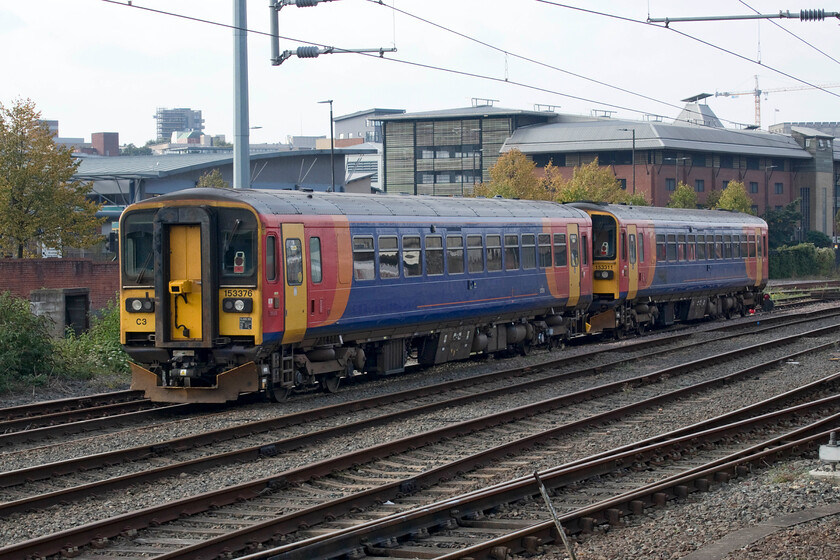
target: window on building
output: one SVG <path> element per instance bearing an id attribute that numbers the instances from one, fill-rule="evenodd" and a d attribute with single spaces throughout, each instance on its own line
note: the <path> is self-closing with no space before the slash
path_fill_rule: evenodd
<path id="1" fill-rule="evenodd" d="M 622 190 L 626 190 L 627 186 L 627 180 L 625 179 L 618 179 L 619 183 L 620 183 L 620 187 Z"/>
<path id="2" fill-rule="evenodd" d="M 785 159 L 783 158 L 772 158 L 771 163 L 772 166 L 774 171 L 784 171 L 785 169 Z"/>
<path id="3" fill-rule="evenodd" d="M 775 194 L 783 194 L 784 192 L 784 187 L 783 183 L 777 181 L 774 185 L 774 190 Z"/>
<path id="4" fill-rule="evenodd" d="M 746 157 L 746 169 L 751 170 L 758 170 L 760 167 L 760 159 L 755 157 Z"/>
<path id="5" fill-rule="evenodd" d="M 758 182 L 751 181 L 750 183 L 749 181 L 749 192 L 752 193 L 758 193 Z"/>
<path id="6" fill-rule="evenodd" d="M 723 180 L 721 190 L 725 190 L 729 185 L 730 181 L 728 180 Z"/>
<path id="7" fill-rule="evenodd" d="M 700 179 L 696 179 L 695 182 L 695 191 L 698 192 L 704 192 L 705 189 L 704 184 L 704 180 Z"/>
<path id="8" fill-rule="evenodd" d="M 728 169 L 734 168 L 734 159 L 732 155 L 720 155 L 720 167 L 723 168 L 730 168 Z"/>
<path id="9" fill-rule="evenodd" d="M 676 190 L 676 179 L 674 178 L 667 178 L 665 179 L 666 191 L 672 192 Z"/>
<path id="10" fill-rule="evenodd" d="M 705 154 L 692 154 L 691 159 L 691 163 L 693 167 L 706 167 L 707 158 Z"/>

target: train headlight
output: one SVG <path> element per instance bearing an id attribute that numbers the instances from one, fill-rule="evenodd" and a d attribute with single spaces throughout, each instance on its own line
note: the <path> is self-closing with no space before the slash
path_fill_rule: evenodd
<path id="1" fill-rule="evenodd" d="M 610 279 L 614 276 L 613 275 L 612 271 L 608 270 L 599 270 L 595 271 L 594 275 L 596 279 L 602 279 L 606 280 Z"/>
<path id="2" fill-rule="evenodd" d="M 150 298 L 127 298 L 125 304 L 126 311 L 133 313 L 151 313 L 155 310 L 154 300 Z"/>
<path id="3" fill-rule="evenodd" d="M 224 298 L 222 307 L 224 312 L 233 313 L 251 313 L 253 306 L 253 300 L 250 298 Z"/>

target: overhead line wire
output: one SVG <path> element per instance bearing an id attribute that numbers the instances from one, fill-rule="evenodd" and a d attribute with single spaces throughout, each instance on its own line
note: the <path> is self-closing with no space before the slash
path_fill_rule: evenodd
<path id="1" fill-rule="evenodd" d="M 710 42 L 691 35 L 668 26 L 655 25 L 646 21 L 637 20 L 630 18 L 569 5 L 549 0 L 537 0 L 535 1 L 558 7 L 591 14 L 654 27 L 660 29 L 667 30 L 715 49 L 760 66 L 787 77 L 798 82 L 836 97 L 840 97 L 840 94 L 832 92 L 817 85 L 778 69 Z"/>
<path id="2" fill-rule="evenodd" d="M 769 22 L 776 26 L 813 49 L 822 54 L 836 63 L 840 64 L 840 60 L 838 60 L 801 37 L 775 21 L 769 19 Z M 760 14 L 759 10 L 752 7 L 743 0 L 739 0 L 741 4 L 742 4 L 757 14 Z"/>
<path id="3" fill-rule="evenodd" d="M 524 88 L 569 98 L 636 113 L 646 113 L 642 111 L 621 105 L 591 99 L 507 79 L 448 68 L 417 62 L 390 57 L 385 58 L 377 54 L 365 53 L 352 53 L 382 60 L 459 75 L 514 85 Z M 274 35 L 268 32 L 245 28 L 195 17 L 137 5 L 127 1 L 111 0 L 101 0 L 104 2 L 125 7 L 134 8 L 159 14 L 236 30 L 242 30 L 248 33 L 303 43 L 311 45 L 325 47 L 330 45 L 278 35 Z M 755 137 L 738 130 L 726 129 L 729 133 L 744 134 L 752 138 Z M 713 129 L 720 129 L 700 123 L 691 123 L 697 126 Z M 669 118 L 665 115 L 651 114 L 658 117 Z M 736 124 L 743 124 L 733 121 L 725 121 Z M 333 47 L 337 51 L 342 51 L 337 47 Z"/>

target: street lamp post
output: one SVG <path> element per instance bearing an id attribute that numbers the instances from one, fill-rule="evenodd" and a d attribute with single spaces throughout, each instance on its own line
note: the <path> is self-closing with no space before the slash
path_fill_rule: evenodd
<path id="1" fill-rule="evenodd" d="M 335 192 L 335 178 L 334 155 L 334 140 L 333 127 L 334 123 L 333 118 L 333 100 L 318 101 L 321 104 L 328 103 L 330 107 L 330 155 L 331 177 L 331 187 L 330 192 Z"/>
<path id="2" fill-rule="evenodd" d="M 631 156 L 632 160 L 632 172 L 633 176 L 632 185 L 632 193 L 635 194 L 636 192 L 636 163 L 635 152 L 636 128 L 621 128 L 617 130 L 624 131 L 628 131 L 632 132 L 632 152 Z"/>

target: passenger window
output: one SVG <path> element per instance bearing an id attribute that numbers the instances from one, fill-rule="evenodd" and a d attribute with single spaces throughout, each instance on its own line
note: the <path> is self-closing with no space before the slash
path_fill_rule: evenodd
<path id="1" fill-rule="evenodd" d="M 277 268 L 276 253 L 277 246 L 276 241 L 276 236 L 272 235 L 266 236 L 266 246 L 265 269 L 266 281 L 276 281 L 277 276 L 276 272 Z"/>
<path id="2" fill-rule="evenodd" d="M 667 235 L 666 256 L 667 261 L 677 261 L 677 248 L 676 235 L 674 234 Z"/>
<path id="3" fill-rule="evenodd" d="M 706 260 L 706 244 L 704 235 L 697 235 L 696 249 L 697 259 L 700 260 Z"/>
<path id="4" fill-rule="evenodd" d="M 724 257 L 723 244 L 723 235 L 715 235 L 715 259 L 721 259 Z"/>
<path id="5" fill-rule="evenodd" d="M 321 245 L 319 237 L 311 237 L 309 243 L 310 273 L 310 277 L 313 284 L 318 284 L 322 282 L 322 266 Z"/>
<path id="6" fill-rule="evenodd" d="M 696 244 L 694 235 L 688 235 L 687 238 L 686 252 L 687 252 L 686 256 L 687 260 L 692 261 L 696 260 L 695 252 L 695 248 Z"/>
<path id="7" fill-rule="evenodd" d="M 550 268 L 552 265 L 552 259 L 551 236 L 548 234 L 538 234 L 538 244 L 539 264 L 540 268 Z"/>
<path id="8" fill-rule="evenodd" d="M 533 234 L 522 234 L 522 264 L 524 269 L 532 269 L 536 268 L 535 237 Z"/>
<path id="9" fill-rule="evenodd" d="M 571 255 L 571 266 L 575 267 L 579 266 L 578 239 L 576 234 L 575 234 L 569 234 L 569 240 Z"/>
<path id="10" fill-rule="evenodd" d="M 517 270 L 520 268 L 519 253 L 519 240 L 518 235 L 505 235 L 505 270 Z"/>
<path id="11" fill-rule="evenodd" d="M 403 269 L 406 277 L 421 276 L 422 271 L 420 236 L 403 236 Z"/>
<path id="12" fill-rule="evenodd" d="M 447 236 L 446 240 L 447 260 L 447 268 L 449 274 L 463 274 L 465 270 L 464 267 L 464 255 L 463 238 L 460 236 Z"/>
<path id="13" fill-rule="evenodd" d="M 743 258 L 747 258 L 748 254 L 749 254 L 748 243 L 748 238 L 745 234 L 741 239 L 741 254 Z"/>
<path id="14" fill-rule="evenodd" d="M 479 273 L 484 271 L 483 239 L 481 235 L 467 235 L 467 250 L 468 272 L 473 273 Z"/>
<path id="15" fill-rule="evenodd" d="M 442 275 L 444 271 L 442 236 L 426 236 L 425 240 L 426 244 L 426 272 L 428 276 L 438 275 Z"/>
<path id="16" fill-rule="evenodd" d="M 639 263 L 645 263 L 645 246 L 644 237 L 643 233 L 638 233 L 638 241 Z"/>
<path id="17" fill-rule="evenodd" d="M 706 235 L 707 255 L 707 259 L 712 260 L 715 258 L 715 254 L 714 237 L 713 235 Z"/>
<path id="18" fill-rule="evenodd" d="M 554 234 L 554 261 L 556 266 L 561 267 L 567 266 L 567 253 L 566 234 Z"/>
<path id="19" fill-rule="evenodd" d="M 354 278 L 357 280 L 373 280 L 375 277 L 375 259 L 373 237 L 363 236 L 358 236 L 353 238 L 353 248 Z"/>
<path id="20" fill-rule="evenodd" d="M 588 250 L 589 246 L 587 240 L 587 235 L 581 235 L 582 244 L 581 248 L 582 252 L 582 257 L 583 265 L 588 265 Z"/>
<path id="21" fill-rule="evenodd" d="M 756 239 L 754 235 L 750 235 L 749 238 L 749 244 L 748 242 L 749 250 L 749 257 L 751 258 L 755 258 L 756 256 Z"/>
<path id="22" fill-rule="evenodd" d="M 665 261 L 666 259 L 665 234 L 656 234 L 656 255 L 657 261 Z"/>
<path id="23" fill-rule="evenodd" d="M 631 264 L 636 264 L 637 259 L 636 240 L 636 236 L 633 234 L 629 234 L 629 255 Z"/>
<path id="24" fill-rule="evenodd" d="M 724 257 L 728 259 L 732 259 L 732 239 L 730 235 L 726 235 L 728 236 L 724 236 Z"/>
<path id="25" fill-rule="evenodd" d="M 741 253 L 740 236 L 738 235 L 732 235 L 732 248 L 733 258 L 739 259 L 741 257 Z"/>
<path id="26" fill-rule="evenodd" d="M 678 255 L 677 257 L 679 261 L 683 261 L 687 260 L 687 251 L 686 236 L 683 234 L 679 234 L 677 240 L 678 238 Z"/>
<path id="27" fill-rule="evenodd" d="M 380 279 L 393 279 L 399 277 L 399 254 L 397 236 L 381 236 L 379 239 L 379 273 Z"/>
<path id="28" fill-rule="evenodd" d="M 286 256 L 285 260 L 286 264 L 286 272 L 287 284 L 290 286 L 297 286 L 302 284 L 303 280 L 302 244 L 300 239 L 294 238 L 287 238 L 285 244 L 285 248 Z"/>
<path id="29" fill-rule="evenodd" d="M 502 270 L 502 260 L 501 235 L 486 235 L 486 253 L 487 271 L 498 271 Z"/>

